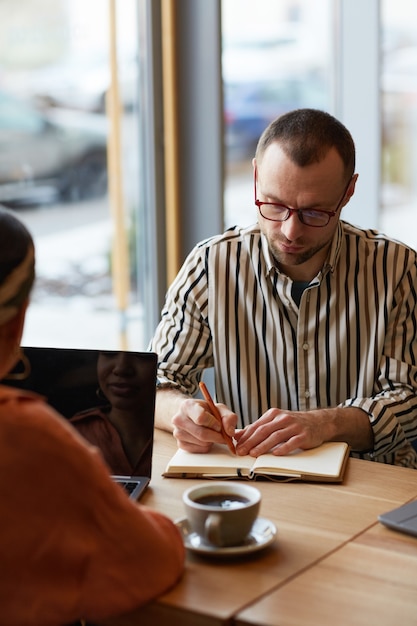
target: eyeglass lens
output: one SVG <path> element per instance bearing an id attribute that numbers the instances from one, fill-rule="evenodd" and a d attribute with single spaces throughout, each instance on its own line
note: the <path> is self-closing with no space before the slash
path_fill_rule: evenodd
<path id="1" fill-rule="evenodd" d="M 331 215 L 330 213 L 311 210 L 304 210 L 292 209 L 276 204 L 259 202 L 259 208 L 262 216 L 266 219 L 283 222 L 287 220 L 294 211 L 303 224 L 313 226 L 326 226 L 329 222 Z"/>

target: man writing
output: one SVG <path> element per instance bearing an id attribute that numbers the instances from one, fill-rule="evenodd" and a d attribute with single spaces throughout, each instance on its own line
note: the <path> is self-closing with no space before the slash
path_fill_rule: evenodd
<path id="1" fill-rule="evenodd" d="M 417 437 L 417 373 L 416 308 L 417 286 L 416 252 L 374 231 L 360 229 L 341 220 L 340 213 L 353 194 L 357 180 L 354 143 L 348 130 L 331 115 L 314 109 L 302 109 L 285 114 L 273 122 L 261 136 L 253 162 L 258 224 L 247 228 L 233 228 L 194 247 L 170 289 L 151 347 L 159 354 L 160 361 L 156 416 L 156 426 L 172 430 L 180 447 L 192 452 L 208 452 L 213 442 L 223 442 L 219 426 L 205 401 L 192 398 L 204 369 L 214 367 L 216 393 L 225 431 L 237 440 L 236 454 L 287 454 L 298 448 L 313 448 L 326 441 L 344 440 L 350 444 L 353 456 L 417 468 L 417 455 L 410 442 Z"/>

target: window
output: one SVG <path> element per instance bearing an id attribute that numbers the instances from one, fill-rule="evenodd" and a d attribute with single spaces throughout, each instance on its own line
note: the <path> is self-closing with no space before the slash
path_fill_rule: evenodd
<path id="1" fill-rule="evenodd" d="M 328 0 L 277 0 L 273 2 L 266 0 L 222 0 L 222 11 L 224 110 L 226 167 L 225 198 L 225 226 L 239 224 L 244 225 L 256 221 L 256 213 L 253 201 L 251 163 L 259 136 L 267 125 L 280 114 L 295 108 L 310 107 L 333 110 L 333 75 L 331 47 L 332 3 Z"/>
<path id="2" fill-rule="evenodd" d="M 159 312 L 165 290 L 166 251 L 157 238 L 165 236 L 163 153 L 171 138 L 163 134 L 162 114 L 157 109 L 164 102 L 157 46 L 148 42 L 150 25 L 144 7 L 153 12 L 156 23 L 161 3 L 155 0 L 4 0 L 0 4 L 0 202 L 12 208 L 30 228 L 36 240 L 38 277 L 27 319 L 23 343 L 37 345 L 145 348 Z M 200 240 L 230 224 L 250 224 L 257 218 L 253 202 L 251 161 L 259 134 L 275 115 L 298 106 L 320 107 L 338 116 L 349 127 L 357 143 L 360 179 L 344 216 L 355 224 L 377 227 L 417 248 L 416 208 L 417 82 L 417 33 L 409 16 L 413 14 L 412 0 L 257 0 L 182 0 L 171 5 L 175 10 L 177 65 L 178 131 L 180 208 L 181 258 Z M 106 111 L 106 94 L 111 80 L 111 6 L 115 6 L 117 67 L 120 102 L 120 161 L 108 167 L 108 141 L 114 120 Z M 222 112 L 223 116 L 225 169 L 222 162 Z M 220 67 L 220 29 L 222 40 L 222 71 Z M 120 164 L 121 178 L 113 177 Z M 119 197 L 116 216 L 114 196 Z"/>
<path id="3" fill-rule="evenodd" d="M 359 179 L 354 196 L 342 214 L 345 219 L 366 228 L 377 228 L 417 248 L 417 149 L 417 32 L 410 16 L 414 10 L 410 0 L 371 0 L 365 3 L 355 0 L 309 2 L 301 0 L 278 0 L 273 3 L 266 1 L 222 0 L 223 34 L 223 75 L 225 99 L 225 144 L 226 150 L 225 225 L 250 223 L 256 220 L 252 199 L 251 161 L 259 135 L 272 118 L 296 106 L 311 106 L 327 109 L 347 125 L 356 142 Z"/>
<path id="4" fill-rule="evenodd" d="M 0 5 L 0 61 L 2 69 L 0 96 L 0 202 L 14 210 L 33 234 L 37 251 L 37 279 L 26 321 L 23 344 L 114 349 L 125 347 L 132 349 L 144 348 L 142 294 L 138 293 L 138 265 L 142 260 L 137 246 L 143 221 L 138 218 L 141 186 L 139 162 L 141 136 L 139 118 L 139 33 L 136 0 L 20 0 L 4 0 Z M 112 58 L 115 58 L 120 112 L 112 115 L 108 93 L 112 80 Z M 120 138 L 118 146 L 114 123 L 115 118 L 119 124 Z"/>
<path id="5" fill-rule="evenodd" d="M 414 6 L 410 0 L 381 0 L 381 76 L 382 134 L 381 166 L 382 172 L 382 188 L 381 199 L 384 228 L 392 235 L 417 249 L 417 31 L 414 23 L 410 19 Z"/>

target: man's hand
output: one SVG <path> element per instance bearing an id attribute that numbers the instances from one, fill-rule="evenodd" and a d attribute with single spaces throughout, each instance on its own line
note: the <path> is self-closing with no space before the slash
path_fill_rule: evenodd
<path id="1" fill-rule="evenodd" d="M 173 434 L 177 441 L 179 447 L 189 452 L 196 453 L 204 453 L 209 452 L 214 443 L 226 444 L 221 433 L 221 426 L 215 417 L 211 413 L 208 405 L 205 400 L 193 399 L 185 399 L 180 403 L 177 413 L 172 417 Z M 217 407 L 222 417 L 223 426 L 227 434 L 233 437 L 235 434 L 235 429 L 237 422 L 237 416 L 223 404 L 216 404 Z"/>
<path id="2" fill-rule="evenodd" d="M 278 456 L 288 454 L 298 449 L 308 449 L 316 447 L 327 441 L 345 441 L 355 450 L 368 450 L 373 448 L 373 434 L 367 414 L 359 408 L 335 408 L 317 409 L 309 411 L 286 411 L 274 408 L 269 410 L 255 422 L 235 433 L 236 444 L 236 454 L 241 455 L 249 454 L 254 457 L 269 452 Z"/>

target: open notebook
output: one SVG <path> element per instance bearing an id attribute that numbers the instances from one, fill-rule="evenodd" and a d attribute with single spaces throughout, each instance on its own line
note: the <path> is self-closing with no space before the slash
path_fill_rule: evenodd
<path id="1" fill-rule="evenodd" d="M 205 454 L 191 453 L 178 449 L 167 465 L 164 475 L 168 477 L 193 478 L 210 478 L 223 479 L 238 478 L 255 480 L 259 478 L 267 478 L 271 480 L 297 480 L 327 482 L 339 482 L 343 480 L 346 464 L 349 457 L 349 445 L 342 442 L 327 442 L 313 449 L 300 451 L 284 456 L 276 456 L 272 454 L 265 454 L 256 458 L 249 456 L 237 456 L 231 453 L 225 445 L 215 444 L 210 452 Z"/>
<path id="2" fill-rule="evenodd" d="M 113 476 L 114 480 L 123 486 L 131 498 L 138 499 L 149 484 L 151 478 L 153 443 L 157 355 L 151 352 L 105 351 L 82 349 L 39 347 L 24 347 L 23 351 L 29 361 L 31 368 L 29 375 L 23 380 L 4 380 L 5 384 L 33 391 L 45 397 L 49 404 L 72 423 L 74 427 L 89 441 L 100 448 Z M 135 435 L 137 460 L 134 473 L 114 471 L 116 467 L 112 463 L 115 446 L 97 439 L 97 426 L 103 418 L 103 413 L 106 419 L 113 407 L 117 407 L 119 414 L 125 415 L 127 421 L 134 422 L 136 431 Z M 119 452 L 125 449 L 121 442 L 116 436 Z"/>

